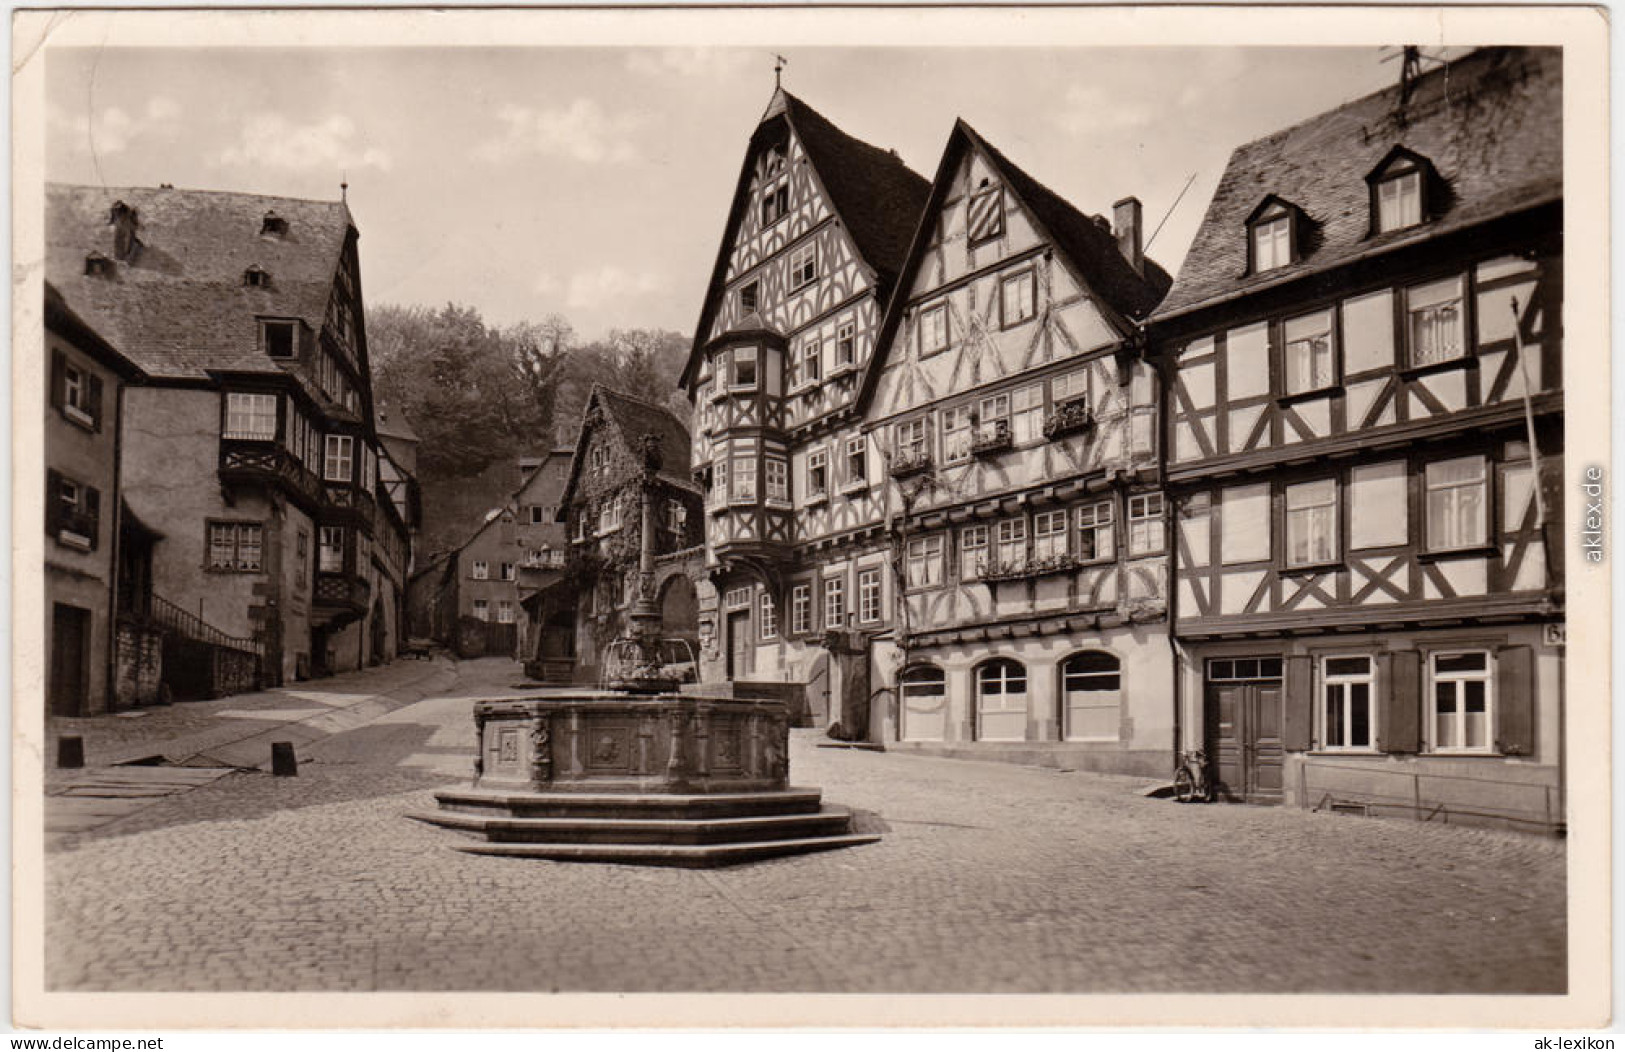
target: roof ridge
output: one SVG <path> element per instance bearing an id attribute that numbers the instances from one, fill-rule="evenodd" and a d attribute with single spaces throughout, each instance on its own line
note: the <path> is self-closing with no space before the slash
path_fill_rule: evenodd
<path id="1" fill-rule="evenodd" d="M 290 201 L 314 205 L 347 206 L 347 201 L 340 199 L 310 198 L 282 194 L 278 195 L 242 191 L 166 186 L 149 186 L 138 184 L 126 184 L 114 186 L 47 181 L 45 185 L 47 189 L 80 190 L 114 193 L 123 190 L 131 190 L 154 193 L 169 193 L 193 195 L 207 195 L 237 198 L 252 198 L 277 201 Z"/>
<path id="2" fill-rule="evenodd" d="M 595 388 L 601 389 L 606 393 L 627 401 L 652 409 L 660 411 L 680 423 L 681 419 L 667 407 L 659 403 L 652 402 L 623 392 L 615 388 L 610 387 L 600 381 L 594 381 Z"/>

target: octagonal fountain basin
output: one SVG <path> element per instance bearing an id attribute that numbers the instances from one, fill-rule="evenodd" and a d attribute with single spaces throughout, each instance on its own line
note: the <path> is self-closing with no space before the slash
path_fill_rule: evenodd
<path id="1" fill-rule="evenodd" d="M 876 842 L 879 836 L 853 832 L 850 811 L 822 804 L 820 789 L 789 786 L 788 710 L 783 701 L 605 691 L 570 691 L 520 699 L 480 700 L 473 705 L 478 752 L 472 786 L 436 792 L 439 810 L 410 817 L 469 836 L 458 848 L 473 853 L 556 860 L 709 867 Z"/>

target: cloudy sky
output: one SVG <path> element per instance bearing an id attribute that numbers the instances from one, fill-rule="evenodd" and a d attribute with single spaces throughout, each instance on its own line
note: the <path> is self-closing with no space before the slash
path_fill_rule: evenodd
<path id="1" fill-rule="evenodd" d="M 1086 212 L 1109 213 L 1112 202 L 1131 193 L 1143 199 L 1148 228 L 1160 223 L 1194 172 L 1195 180 L 1150 249 L 1167 268 L 1177 268 L 1232 147 L 1395 81 L 1399 69 L 1377 48 L 721 48 L 102 48 L 52 47 L 45 65 L 47 177 L 54 181 L 110 186 L 155 184 L 333 199 L 344 176 L 360 231 L 364 291 L 370 305 L 468 303 L 498 324 L 562 313 L 589 339 L 612 327 L 664 327 L 691 331 L 748 138 L 772 92 L 774 52 L 786 56 L 785 86 L 852 135 L 897 152 L 929 179 L 955 118 L 963 117 L 1019 164 Z"/>

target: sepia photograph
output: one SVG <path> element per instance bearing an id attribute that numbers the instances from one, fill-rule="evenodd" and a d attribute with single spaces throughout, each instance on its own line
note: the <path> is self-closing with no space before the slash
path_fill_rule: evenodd
<path id="1" fill-rule="evenodd" d="M 31 11 L 14 16 L 13 1026 L 203 1026 L 914 1025 L 1606 1026 L 1610 1017 L 1608 434 L 1606 16 L 1580 8 L 731 10 Z M 614 1010 L 581 995 L 636 995 Z"/>

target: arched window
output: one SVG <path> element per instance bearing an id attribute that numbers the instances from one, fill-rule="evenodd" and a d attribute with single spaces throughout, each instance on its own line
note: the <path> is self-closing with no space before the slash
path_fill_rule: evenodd
<path id="1" fill-rule="evenodd" d="M 942 741 L 946 736 L 947 714 L 946 674 L 939 668 L 929 665 L 917 665 L 904 670 L 900 679 L 901 717 L 899 736 L 902 741 Z"/>
<path id="2" fill-rule="evenodd" d="M 1027 677 L 1025 668 L 1017 661 L 1001 657 L 978 667 L 976 678 L 977 712 L 977 739 L 985 741 L 1021 741 L 1026 739 L 1027 705 Z"/>
<path id="3" fill-rule="evenodd" d="M 1061 683 L 1064 713 L 1063 737 L 1070 741 L 1096 741 L 1117 740 L 1120 735 L 1121 703 L 1121 684 L 1120 663 L 1116 657 L 1104 652 L 1090 651 L 1074 655 L 1061 664 Z"/>

